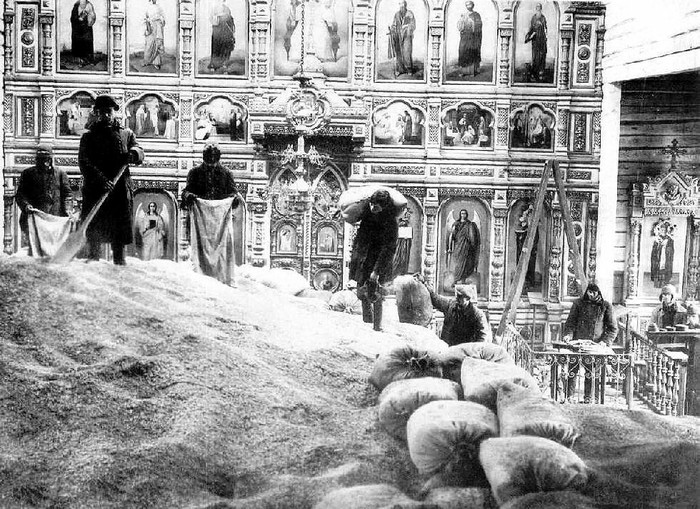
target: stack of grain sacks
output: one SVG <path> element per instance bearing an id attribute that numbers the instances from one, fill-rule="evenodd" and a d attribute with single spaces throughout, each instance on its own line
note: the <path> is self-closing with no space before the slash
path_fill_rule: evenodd
<path id="1" fill-rule="evenodd" d="M 411 459 L 425 481 L 420 491 L 420 501 L 414 501 L 390 486 L 380 485 L 352 488 L 352 506 L 338 505 L 344 491 L 333 492 L 317 505 L 317 509 L 329 508 L 331 500 L 337 509 L 348 507 L 370 509 L 385 507 L 462 508 L 480 509 L 502 507 L 510 508 L 537 507 L 539 498 L 548 508 L 552 502 L 560 507 L 586 507 L 589 500 L 575 491 L 588 483 L 587 465 L 570 449 L 579 435 L 559 404 L 543 395 L 534 378 L 525 370 L 519 367 L 502 347 L 489 343 L 465 343 L 434 352 L 405 347 L 395 349 L 377 359 L 369 380 L 380 392 L 378 403 L 378 418 L 381 425 L 389 434 L 407 445 Z M 369 490 L 363 500 L 362 489 Z"/>

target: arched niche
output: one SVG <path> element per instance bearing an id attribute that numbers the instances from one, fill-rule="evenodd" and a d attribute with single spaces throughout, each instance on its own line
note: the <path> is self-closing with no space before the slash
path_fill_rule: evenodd
<path id="1" fill-rule="evenodd" d="M 508 213 L 507 226 L 506 259 L 506 285 L 510 284 L 514 276 L 517 265 L 521 255 L 528 229 L 532 227 L 532 217 L 534 205 L 530 198 L 522 198 L 515 201 L 511 206 Z M 548 269 L 547 262 L 547 246 L 550 214 L 546 208 L 539 223 L 535 240 L 526 273 L 526 277 L 522 292 L 544 292 L 544 282 Z"/>
<path id="2" fill-rule="evenodd" d="M 423 146 L 425 142 L 425 122 L 426 116 L 423 110 L 404 101 L 392 101 L 386 105 L 377 108 L 372 117 L 372 141 L 374 146 Z"/>
<path id="3" fill-rule="evenodd" d="M 248 111 L 244 105 L 221 96 L 217 96 L 197 104 L 195 110 L 193 131 L 195 141 L 204 141 L 220 143 L 233 142 L 246 142 Z"/>
<path id="4" fill-rule="evenodd" d="M 273 63 L 274 75 L 278 77 L 290 77 L 298 72 L 301 59 L 301 18 L 303 5 L 306 24 L 304 36 L 306 48 L 305 65 L 306 70 L 316 67 L 329 78 L 347 79 L 351 52 L 353 4 L 351 0 L 275 0 L 272 7 L 273 33 Z"/>
<path id="5" fill-rule="evenodd" d="M 495 81 L 495 71 L 497 59 L 498 29 L 498 6 L 494 0 L 473 0 L 473 9 L 468 9 L 465 0 L 449 0 L 445 9 L 444 68 L 444 82 L 468 82 L 491 83 Z"/>
<path id="6" fill-rule="evenodd" d="M 442 147 L 470 148 L 493 148 L 494 114 L 491 110 L 485 108 L 475 103 L 465 102 L 446 109 L 442 115 Z"/>
<path id="7" fill-rule="evenodd" d="M 245 77 L 248 73 L 248 1 L 204 0 L 196 0 L 196 27 L 195 48 L 197 61 L 196 70 L 198 76 L 226 76 Z"/>
<path id="8" fill-rule="evenodd" d="M 514 10 L 514 40 L 515 54 L 513 76 L 514 84 L 523 83 L 533 85 L 554 86 L 556 81 L 556 74 L 559 44 L 559 19 L 560 13 L 558 3 L 544 0 L 540 2 L 527 1 L 519 2 Z M 537 6 L 542 6 L 540 11 Z"/>
<path id="9" fill-rule="evenodd" d="M 417 200 L 411 196 L 406 196 L 407 200 L 407 206 L 403 214 L 398 218 L 399 228 L 397 246 L 392 263 L 392 277 L 419 272 L 422 270 L 423 209 Z"/>
<path id="10" fill-rule="evenodd" d="M 425 70 L 428 52 L 428 34 L 429 8 L 427 3 L 423 0 L 377 0 L 375 15 L 375 81 L 401 81 L 426 82 L 427 74 Z M 403 5 L 405 1 L 406 7 L 404 11 Z"/>
<path id="11" fill-rule="evenodd" d="M 437 253 L 438 257 L 437 290 L 441 293 L 453 293 L 455 280 L 459 276 L 463 277 L 459 280 L 476 286 L 478 294 L 484 298 L 488 298 L 488 279 L 490 252 L 491 213 L 485 204 L 481 200 L 471 197 L 456 197 L 448 200 L 441 206 L 439 214 L 439 228 Z M 479 235 L 479 247 L 470 253 L 460 248 L 465 245 L 459 242 L 466 230 L 454 226 L 462 210 L 466 210 L 469 221 L 474 223 Z M 475 271 L 465 277 L 461 274 L 459 268 L 469 264 L 475 267 Z"/>
<path id="12" fill-rule="evenodd" d="M 137 138 L 147 138 L 169 140 L 176 140 L 179 127 L 179 121 L 177 108 L 174 102 L 165 100 L 156 94 L 145 94 L 128 102 L 124 109 L 124 117 L 125 125 L 134 131 Z"/>
<path id="13" fill-rule="evenodd" d="M 175 260 L 177 253 L 177 241 L 178 211 L 176 200 L 170 192 L 157 189 L 139 189 L 134 193 L 133 208 L 133 231 L 134 241 L 128 248 L 129 254 L 145 261 L 156 259 L 164 259 Z"/>
<path id="14" fill-rule="evenodd" d="M 536 104 L 532 104 L 516 110 L 511 117 L 510 124 L 511 135 L 510 140 L 511 148 L 541 150 L 553 150 L 554 129 L 556 121 L 554 113 L 540 105 Z"/>
<path id="15" fill-rule="evenodd" d="M 85 91 L 79 91 L 57 102 L 57 137 L 67 137 L 80 136 L 87 131 L 94 120 L 93 112 L 94 98 L 92 94 Z"/>

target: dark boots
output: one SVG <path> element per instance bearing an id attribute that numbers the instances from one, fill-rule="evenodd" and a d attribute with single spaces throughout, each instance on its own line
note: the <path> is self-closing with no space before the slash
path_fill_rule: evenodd
<path id="1" fill-rule="evenodd" d="M 376 331 L 382 331 L 381 325 L 382 319 L 383 304 L 382 303 L 384 299 L 380 298 L 373 303 L 373 329 Z"/>
<path id="2" fill-rule="evenodd" d="M 124 254 L 124 245 L 119 243 L 113 243 L 111 244 L 113 255 L 113 263 L 116 265 L 126 265 Z"/>
<path id="3" fill-rule="evenodd" d="M 381 325 L 383 308 L 383 299 L 379 297 L 376 301 L 372 302 L 367 298 L 361 298 L 363 323 L 372 323 L 375 331 L 382 331 Z"/>
<path id="4" fill-rule="evenodd" d="M 94 261 L 99 261 L 100 257 L 101 246 L 100 242 L 90 241 L 88 243 L 88 255 L 87 262 Z"/>
<path id="5" fill-rule="evenodd" d="M 362 312 L 363 322 L 368 323 L 373 323 L 373 314 L 372 305 L 369 300 L 365 297 L 366 298 L 360 298 L 362 306 Z"/>

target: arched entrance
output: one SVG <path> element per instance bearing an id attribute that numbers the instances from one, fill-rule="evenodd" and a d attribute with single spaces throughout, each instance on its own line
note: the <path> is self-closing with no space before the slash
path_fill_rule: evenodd
<path id="1" fill-rule="evenodd" d="M 319 170 L 312 182 L 299 180 L 291 167 L 280 167 L 272 179 L 270 198 L 271 202 L 270 235 L 270 264 L 272 268 L 283 268 L 292 269 L 304 275 L 315 289 L 335 291 L 343 284 L 343 256 L 344 234 L 343 221 L 337 205 L 339 196 L 348 186 L 343 174 L 330 162 Z"/>

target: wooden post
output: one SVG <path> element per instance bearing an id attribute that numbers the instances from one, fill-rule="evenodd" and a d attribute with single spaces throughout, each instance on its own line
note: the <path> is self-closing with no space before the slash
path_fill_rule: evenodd
<path id="1" fill-rule="evenodd" d="M 504 332 L 508 322 L 514 323 L 517 312 L 517 306 L 513 305 L 515 300 L 520 298 L 535 237 L 543 211 L 547 185 L 552 167 L 552 162 L 548 160 L 545 164 L 539 188 L 535 200 L 535 205 L 532 220 L 529 227 L 519 261 L 516 268 L 514 278 L 509 286 L 506 302 L 496 334 L 496 336 L 502 336 Z"/>

